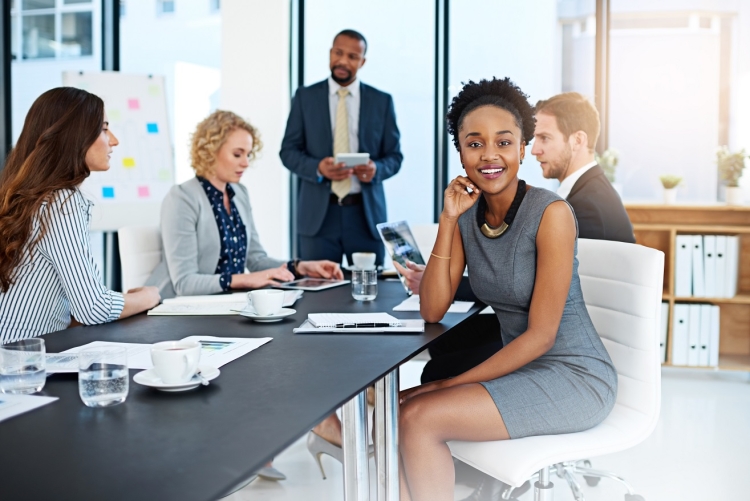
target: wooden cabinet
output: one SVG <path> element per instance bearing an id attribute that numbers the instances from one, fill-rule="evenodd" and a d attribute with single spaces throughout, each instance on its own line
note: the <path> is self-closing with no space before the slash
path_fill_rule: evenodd
<path id="1" fill-rule="evenodd" d="M 663 300 L 669 303 L 669 322 L 666 365 L 671 365 L 672 321 L 675 302 L 684 303 L 708 303 L 720 306 L 720 346 L 719 369 L 750 371 L 750 207 L 738 207 L 719 205 L 698 206 L 694 205 L 666 205 L 626 204 L 626 209 L 634 228 L 637 244 L 659 249 L 665 253 L 665 271 L 663 291 Z M 738 294 L 731 298 L 676 297 L 674 287 L 676 238 L 678 234 L 723 235 L 740 235 L 740 249 Z"/>

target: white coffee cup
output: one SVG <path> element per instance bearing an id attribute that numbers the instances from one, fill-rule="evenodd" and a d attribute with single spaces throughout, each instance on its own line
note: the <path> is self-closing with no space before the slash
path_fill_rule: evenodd
<path id="1" fill-rule="evenodd" d="M 201 352 L 201 343 L 194 341 L 167 341 L 154 344 L 151 349 L 151 357 L 154 368 L 157 374 L 165 384 L 175 384 L 184 383 L 188 381 L 194 376 L 200 360 Z"/>
<path id="2" fill-rule="evenodd" d="M 354 268 L 364 270 L 373 270 L 377 267 L 375 266 L 376 258 L 376 254 L 369 252 L 357 252 L 352 254 L 352 259 Z"/>
<path id="3" fill-rule="evenodd" d="M 279 312 L 283 306 L 285 292 L 283 290 L 267 289 L 262 289 L 260 290 L 255 290 L 248 293 L 257 315 L 262 316 L 270 316 Z"/>

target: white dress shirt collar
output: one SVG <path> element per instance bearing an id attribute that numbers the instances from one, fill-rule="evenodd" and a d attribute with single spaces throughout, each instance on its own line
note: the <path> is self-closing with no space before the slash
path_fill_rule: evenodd
<path id="1" fill-rule="evenodd" d="M 593 161 L 588 163 L 572 174 L 564 179 L 560 185 L 557 190 L 557 194 L 564 199 L 566 199 L 570 193 L 573 187 L 580 177 L 581 177 L 589 170 L 597 165 L 597 161 Z"/>
<path id="2" fill-rule="evenodd" d="M 358 98 L 360 90 L 360 82 L 357 77 L 353 82 L 346 87 L 354 98 Z M 339 89 L 344 87 L 339 84 L 330 76 L 328 77 L 329 91 L 329 95 L 336 95 Z"/>

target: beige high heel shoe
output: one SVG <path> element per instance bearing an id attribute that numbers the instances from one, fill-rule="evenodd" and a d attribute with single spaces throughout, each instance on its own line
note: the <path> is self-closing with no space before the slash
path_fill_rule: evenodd
<path id="1" fill-rule="evenodd" d="M 325 474 L 321 459 L 322 454 L 326 454 L 343 464 L 343 450 L 342 448 L 331 443 L 319 435 L 312 431 L 309 431 L 307 439 L 307 448 L 316 461 L 321 471 L 323 479 L 327 478 Z M 368 447 L 368 457 L 372 457 L 374 454 L 374 447 L 371 443 Z"/>
<path id="2" fill-rule="evenodd" d="M 331 443 L 319 435 L 312 431 L 309 431 L 307 439 L 307 447 L 309 451 L 315 459 L 321 471 L 323 479 L 327 479 L 324 470 L 321 459 L 322 454 L 326 454 L 340 462 L 343 463 L 343 452 L 342 448 Z"/>

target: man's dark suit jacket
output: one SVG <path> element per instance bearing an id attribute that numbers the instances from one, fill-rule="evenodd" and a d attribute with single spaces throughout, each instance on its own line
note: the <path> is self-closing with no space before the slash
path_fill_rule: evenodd
<path id="1" fill-rule="evenodd" d="M 588 170 L 577 180 L 567 198 L 568 203 L 573 207 L 578 224 L 579 238 L 619 241 L 629 243 L 635 243 L 633 228 L 622 202 L 619 196 L 605 175 L 602 169 L 597 165 Z"/>
<path id="2" fill-rule="evenodd" d="M 298 231 L 301 235 L 314 236 L 320 230 L 329 204 L 331 189 L 331 181 L 325 178 L 319 183 L 317 171 L 320 160 L 333 155 L 332 125 L 330 120 L 328 79 L 310 86 L 298 89 L 293 101 L 280 153 L 284 166 L 301 178 L 297 215 Z M 400 135 L 396 122 L 393 100 L 390 95 L 360 82 L 359 143 L 359 152 L 368 153 L 377 167 L 374 179 L 370 182 L 361 182 L 364 209 L 370 231 L 374 239 L 381 239 L 375 225 L 387 220 L 383 181 L 395 175 L 400 169 L 403 157 L 400 150 Z"/>

